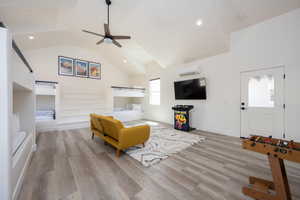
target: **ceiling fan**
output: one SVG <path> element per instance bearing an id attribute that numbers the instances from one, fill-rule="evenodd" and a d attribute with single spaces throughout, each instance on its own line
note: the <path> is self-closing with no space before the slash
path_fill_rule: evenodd
<path id="1" fill-rule="evenodd" d="M 129 36 L 116 36 L 111 34 L 110 31 L 109 25 L 110 23 L 110 16 L 109 9 L 112 2 L 110 1 L 112 0 L 105 0 L 107 5 L 107 11 L 108 9 L 107 16 L 107 24 L 104 24 L 104 28 L 105 34 L 100 34 L 86 30 L 82 30 L 83 32 L 91 34 L 102 37 L 104 38 L 102 39 L 96 43 L 98 45 L 104 42 L 107 43 L 112 43 L 117 46 L 121 48 L 123 46 L 118 42 L 115 40 L 127 39 L 131 39 L 131 37 Z"/>

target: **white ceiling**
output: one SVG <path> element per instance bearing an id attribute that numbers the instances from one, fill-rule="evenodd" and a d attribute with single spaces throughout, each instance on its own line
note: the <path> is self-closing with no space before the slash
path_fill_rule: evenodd
<path id="1" fill-rule="evenodd" d="M 218 54 L 228 50 L 229 46 L 230 33 L 243 28 L 300 7 L 300 0 L 112 0 L 111 13 L 111 32 L 116 35 L 131 35 L 133 39 L 129 41 L 121 40 L 122 48 L 118 48 L 113 45 L 105 44 L 98 46 L 94 45 L 100 38 L 81 32 L 81 29 L 86 29 L 103 34 L 103 24 L 106 20 L 106 7 L 105 0 L 0 0 L 0 19 L 8 25 L 14 33 L 14 37 L 21 49 L 28 50 L 60 45 L 75 45 L 97 51 L 113 64 L 132 74 L 140 74 L 145 72 L 145 66 L 155 64 L 165 67 L 175 64 L 179 64 Z M 195 24 L 200 17 L 203 21 L 203 26 L 198 28 Z M 34 35 L 36 40 L 29 40 L 27 35 Z M 123 63 L 124 59 L 128 59 L 128 63 Z"/>

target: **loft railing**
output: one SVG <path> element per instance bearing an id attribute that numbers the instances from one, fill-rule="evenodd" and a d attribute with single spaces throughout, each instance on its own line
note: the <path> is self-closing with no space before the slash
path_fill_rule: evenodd
<path id="1" fill-rule="evenodd" d="M 125 87 L 115 86 L 111 86 L 111 88 L 120 89 L 130 89 L 141 90 L 145 90 L 145 88 L 129 87 Z"/>
<path id="2" fill-rule="evenodd" d="M 58 84 L 58 82 L 50 81 L 46 81 L 36 80 L 35 83 L 38 84 L 42 83 L 51 84 Z"/>
<path id="3" fill-rule="evenodd" d="M 31 67 L 21 51 L 18 47 L 15 41 L 13 39 L 12 42 L 12 46 L 14 50 L 17 54 L 28 69 L 30 73 L 33 73 L 33 71 Z M 6 28 L 6 27 L 3 22 L 0 22 L 0 27 L 5 28 Z"/>

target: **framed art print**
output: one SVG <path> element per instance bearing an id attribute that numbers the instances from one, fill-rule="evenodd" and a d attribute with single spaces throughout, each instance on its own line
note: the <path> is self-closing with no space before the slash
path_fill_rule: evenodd
<path id="1" fill-rule="evenodd" d="M 88 77 L 89 73 L 88 75 L 89 72 L 88 67 L 88 62 L 86 61 L 75 59 L 74 65 L 75 67 L 75 76 L 80 77 Z"/>
<path id="2" fill-rule="evenodd" d="M 61 56 L 59 56 L 58 59 L 58 74 L 61 75 L 70 76 L 74 76 L 74 60 L 72 58 Z"/>
<path id="3" fill-rule="evenodd" d="M 101 79 L 101 64 L 99 63 L 89 62 L 89 77 L 95 79 Z"/>

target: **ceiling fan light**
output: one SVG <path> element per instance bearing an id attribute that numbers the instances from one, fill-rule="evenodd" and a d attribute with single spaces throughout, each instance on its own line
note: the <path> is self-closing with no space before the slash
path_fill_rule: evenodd
<path id="1" fill-rule="evenodd" d="M 112 44 L 112 39 L 108 38 L 105 38 L 104 41 L 104 43 L 111 44 Z"/>
<path id="2" fill-rule="evenodd" d="M 113 44 L 118 47 L 120 48 L 123 46 L 116 40 L 120 40 L 131 39 L 131 37 L 129 36 L 117 35 L 113 35 L 110 33 L 109 22 L 110 13 L 109 10 L 111 4 L 111 0 L 106 0 L 107 8 L 108 12 L 107 13 L 108 18 L 107 19 L 107 23 L 104 24 L 104 34 L 101 34 L 93 32 L 86 30 L 83 29 L 82 31 L 86 33 L 87 33 L 94 35 L 102 37 L 100 38 L 102 39 L 95 44 L 98 45 L 99 45 L 103 43 L 109 44 Z"/>

